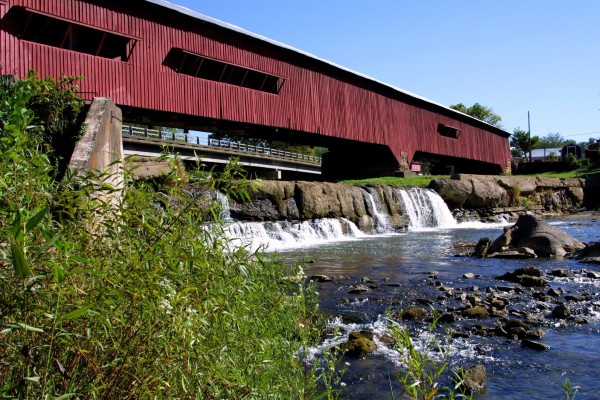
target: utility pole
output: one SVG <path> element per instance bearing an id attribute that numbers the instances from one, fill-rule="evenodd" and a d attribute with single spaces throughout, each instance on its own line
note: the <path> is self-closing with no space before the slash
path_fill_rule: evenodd
<path id="1" fill-rule="evenodd" d="M 528 138 L 529 156 L 529 163 L 533 162 L 532 161 L 532 146 L 531 139 L 530 120 L 530 113 L 528 110 Z"/>

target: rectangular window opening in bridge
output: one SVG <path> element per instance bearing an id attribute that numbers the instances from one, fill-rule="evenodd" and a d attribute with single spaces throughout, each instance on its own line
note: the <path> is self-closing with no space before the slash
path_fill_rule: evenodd
<path id="1" fill-rule="evenodd" d="M 18 36 L 23 40 L 59 48 L 116 60 L 127 61 L 137 41 L 136 39 L 94 27 L 84 25 L 59 17 L 20 7 L 16 7 L 11 13 L 18 27 Z"/>
<path id="2" fill-rule="evenodd" d="M 285 79 L 277 76 L 209 58 L 186 51 L 182 49 L 172 48 L 164 62 L 165 65 L 180 73 L 198 78 L 214 81 L 265 92 L 278 95 Z"/>
<path id="3" fill-rule="evenodd" d="M 438 124 L 438 128 L 437 130 L 440 135 L 451 138 L 456 139 L 458 139 L 461 133 L 461 130 L 457 128 L 449 126 L 440 123 Z"/>

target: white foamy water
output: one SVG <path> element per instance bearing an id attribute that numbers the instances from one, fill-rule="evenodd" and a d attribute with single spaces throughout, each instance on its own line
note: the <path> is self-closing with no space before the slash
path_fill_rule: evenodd
<path id="1" fill-rule="evenodd" d="M 428 228 L 448 228 L 455 227 L 457 223 L 447 206 L 438 194 L 429 189 L 415 188 L 406 189 L 397 187 L 396 192 L 400 197 L 404 204 L 407 216 L 409 217 L 409 228 L 413 229 Z"/>
<path id="2" fill-rule="evenodd" d="M 361 324 L 353 323 L 344 323 L 341 318 L 335 318 L 329 321 L 328 328 L 335 333 L 307 351 L 310 359 L 319 358 L 324 351 L 343 344 L 348 340 L 350 333 L 365 330 L 373 332 L 373 340 L 377 347 L 374 354 L 379 355 L 391 361 L 398 366 L 404 366 L 402 360 L 402 350 L 389 343 L 389 339 L 392 335 L 391 325 L 395 324 L 402 330 L 407 328 L 389 320 L 387 316 L 381 315 L 372 323 Z M 466 359 L 473 359 L 493 361 L 494 357 L 477 350 L 476 345 L 463 338 L 452 339 L 445 333 L 432 333 L 425 328 L 411 334 L 412 344 L 419 353 L 426 355 L 429 360 L 442 361 L 442 357 L 446 358 L 456 356 Z"/>
<path id="3" fill-rule="evenodd" d="M 270 251 L 313 246 L 340 241 L 354 240 L 367 237 L 399 234 L 392 226 L 386 205 L 383 202 L 377 189 L 372 187 L 363 189 L 365 205 L 372 222 L 372 232 L 368 233 L 363 232 L 350 220 L 343 218 L 338 219 L 328 218 L 303 221 L 246 222 L 232 220 L 230 216 L 228 198 L 221 193 L 217 193 L 217 199 L 222 205 L 221 217 L 225 222 L 225 234 L 233 240 L 233 244 L 245 246 L 253 250 L 263 247 Z M 408 230 L 413 231 L 423 231 L 445 229 L 486 229 L 507 226 L 508 221 L 495 224 L 476 222 L 467 222 L 458 224 L 440 196 L 434 190 L 419 188 L 396 188 L 395 193 L 403 204 L 403 209 L 397 211 L 406 215 L 408 219 Z"/>
<path id="4" fill-rule="evenodd" d="M 367 190 L 363 190 L 363 194 L 364 194 L 367 201 L 367 208 L 369 212 L 373 218 L 374 230 L 378 233 L 385 233 L 390 231 L 389 217 L 385 206 L 382 202 L 376 189 L 371 187 Z"/>
<path id="5" fill-rule="evenodd" d="M 239 244 L 246 246 L 254 250 L 264 245 L 267 250 L 279 250 L 317 245 L 335 241 L 352 240 L 366 235 L 362 232 L 351 222 L 345 219 L 319 219 L 310 221 L 294 222 L 285 221 L 269 222 L 234 222 L 225 226 L 224 230 L 229 237 L 239 241 Z"/>

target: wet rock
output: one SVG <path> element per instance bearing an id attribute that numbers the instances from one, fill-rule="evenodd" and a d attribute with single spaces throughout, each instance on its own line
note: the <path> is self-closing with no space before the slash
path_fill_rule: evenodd
<path id="1" fill-rule="evenodd" d="M 521 343 L 523 347 L 536 350 L 547 350 L 551 347 L 550 346 L 539 342 L 528 339 L 524 339 Z"/>
<path id="2" fill-rule="evenodd" d="M 522 247 L 516 249 L 497 252 L 488 254 L 487 257 L 490 258 L 513 259 L 523 259 L 536 258 L 537 256 L 533 250 L 529 248 Z"/>
<path id="3" fill-rule="evenodd" d="M 475 274 L 473 273 L 466 273 L 462 276 L 464 277 L 462 278 L 471 279 L 475 278 Z"/>
<path id="4" fill-rule="evenodd" d="M 455 248 L 465 248 L 474 247 L 476 244 L 472 242 L 468 242 L 458 241 L 460 242 L 456 242 L 454 245 Z"/>
<path id="5" fill-rule="evenodd" d="M 491 316 L 498 317 L 503 317 L 507 315 L 507 310 L 494 307 L 492 307 L 490 312 Z"/>
<path id="6" fill-rule="evenodd" d="M 476 257 L 482 258 L 487 256 L 488 249 L 491 242 L 491 239 L 488 237 L 484 237 L 479 240 L 479 241 L 475 247 L 474 254 L 472 254 Z"/>
<path id="7" fill-rule="evenodd" d="M 541 277 L 541 272 L 538 268 L 532 267 L 526 267 L 524 268 L 519 268 L 512 272 L 508 272 L 500 276 L 498 276 L 494 279 L 509 281 L 514 283 L 518 283 L 526 287 L 539 287 L 548 286 L 549 284 L 545 279 Z"/>
<path id="8" fill-rule="evenodd" d="M 496 328 L 482 325 L 480 324 L 475 324 L 471 329 L 473 330 L 474 334 L 481 336 L 491 336 L 495 335 L 496 331 Z"/>
<path id="9" fill-rule="evenodd" d="M 441 323 L 453 323 L 456 321 L 456 317 L 453 314 L 449 313 L 444 313 L 438 318 L 438 322 Z"/>
<path id="10" fill-rule="evenodd" d="M 369 292 L 371 289 L 368 287 L 364 285 L 356 285 L 347 293 L 352 294 L 359 294 L 365 292 Z"/>
<path id="11" fill-rule="evenodd" d="M 522 267 L 524 268 L 519 268 L 514 271 L 513 270 L 513 274 L 518 276 L 520 275 L 524 275 L 537 277 L 541 277 L 542 275 L 541 271 L 539 268 L 533 267 Z"/>
<path id="12" fill-rule="evenodd" d="M 530 326 L 530 325 L 522 321 L 513 319 L 507 319 L 502 325 L 495 329 L 495 334 L 499 336 L 505 336 L 512 337 L 516 339 L 520 339 L 525 337 Z"/>
<path id="13" fill-rule="evenodd" d="M 557 319 L 566 319 L 570 317 L 571 313 L 569 307 L 563 304 L 560 304 L 555 307 L 552 312 L 552 318 Z"/>
<path id="14" fill-rule="evenodd" d="M 505 299 L 501 298 L 495 298 L 490 303 L 492 307 L 499 309 L 503 309 L 507 307 L 509 303 L 509 301 Z"/>
<path id="15" fill-rule="evenodd" d="M 464 393 L 475 393 L 483 391 L 486 387 L 487 379 L 486 369 L 484 365 L 479 364 L 474 366 L 467 369 L 461 369 L 458 374 L 460 381 L 456 382 L 456 378 L 454 378 L 459 390 Z"/>
<path id="16" fill-rule="evenodd" d="M 329 282 L 333 281 L 333 278 L 329 276 L 323 275 L 313 275 L 309 278 L 313 281 L 318 282 Z"/>
<path id="17" fill-rule="evenodd" d="M 600 242 L 590 242 L 583 248 L 576 251 L 571 257 L 577 260 L 583 260 L 587 258 L 595 258 L 600 257 Z"/>
<path id="18" fill-rule="evenodd" d="M 543 330 L 538 328 L 538 329 L 527 332 L 526 337 L 530 339 L 539 339 L 543 337 L 546 333 L 547 332 Z"/>
<path id="19" fill-rule="evenodd" d="M 539 292 L 535 292 L 532 296 L 533 298 L 542 302 L 549 302 L 553 300 L 553 297 L 543 293 Z"/>
<path id="20" fill-rule="evenodd" d="M 444 292 L 446 296 L 454 296 L 455 293 L 453 289 L 444 286 L 440 286 L 439 289 L 439 290 Z"/>
<path id="21" fill-rule="evenodd" d="M 424 309 L 418 308 L 410 308 L 406 310 L 405 309 L 402 313 L 402 320 L 417 320 L 425 318 L 428 315 L 428 311 Z"/>
<path id="22" fill-rule="evenodd" d="M 599 264 L 600 266 L 600 257 L 587 257 L 580 260 L 581 263 L 594 264 Z"/>
<path id="23" fill-rule="evenodd" d="M 480 306 L 474 306 L 476 307 L 471 307 L 466 309 L 462 311 L 463 316 L 467 318 L 484 319 L 489 318 L 489 314 L 488 310 L 484 307 Z"/>
<path id="24" fill-rule="evenodd" d="M 414 301 L 419 304 L 429 306 L 435 303 L 431 300 L 426 298 L 419 298 Z"/>
<path id="25" fill-rule="evenodd" d="M 542 287 L 547 286 L 549 285 L 548 281 L 541 277 L 527 276 L 522 276 L 517 279 L 516 283 L 518 283 L 525 287 Z"/>
<path id="26" fill-rule="evenodd" d="M 370 338 L 363 334 L 364 331 L 351 333 L 347 342 L 343 343 L 339 346 L 339 350 L 349 357 L 362 358 L 366 356 L 376 350 L 377 346 L 373 340 L 373 335 L 371 331 Z"/>
<path id="27" fill-rule="evenodd" d="M 461 330 L 455 330 L 451 332 L 450 336 L 453 338 L 470 338 L 472 334 L 471 332 L 464 329 L 459 329 Z"/>
<path id="28" fill-rule="evenodd" d="M 349 340 L 353 340 L 363 338 L 370 339 L 368 340 L 373 340 L 374 336 L 374 332 L 370 330 L 366 329 L 363 329 L 363 330 L 351 332 L 349 335 Z"/>
<path id="29" fill-rule="evenodd" d="M 488 250 L 488 254 L 491 254 L 513 249 L 524 248 L 528 248 L 533 250 L 538 257 L 560 257 L 565 255 L 569 252 L 584 248 L 586 246 L 565 232 L 548 224 L 542 219 L 533 215 L 526 214 L 520 216 L 515 224 L 511 227 L 505 230 L 505 232 L 491 243 Z"/>
<path id="30" fill-rule="evenodd" d="M 565 296 L 565 301 L 580 302 L 582 302 L 586 300 L 586 297 L 583 295 L 569 295 Z"/>
<path id="31" fill-rule="evenodd" d="M 600 274 L 596 273 L 598 272 L 590 271 L 585 271 L 585 270 L 583 271 L 586 277 L 592 279 L 600 279 Z"/>
<path id="32" fill-rule="evenodd" d="M 562 289 L 558 289 L 550 288 L 546 293 L 548 296 L 557 297 L 563 294 L 563 290 Z"/>
<path id="33" fill-rule="evenodd" d="M 497 291 L 502 292 L 509 292 L 516 291 L 516 289 L 515 287 L 507 286 L 497 286 L 496 289 Z"/>
<path id="34" fill-rule="evenodd" d="M 573 277 L 573 272 L 571 271 L 559 268 L 554 268 L 550 273 L 551 276 L 558 277 Z"/>
<path id="35" fill-rule="evenodd" d="M 508 319 L 504 324 L 504 328 L 507 330 L 514 328 L 522 328 L 526 330 L 530 330 L 530 325 L 524 321 L 512 319 Z"/>

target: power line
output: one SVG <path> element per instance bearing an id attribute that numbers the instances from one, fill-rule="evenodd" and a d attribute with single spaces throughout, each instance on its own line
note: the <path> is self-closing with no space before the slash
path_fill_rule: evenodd
<path id="1" fill-rule="evenodd" d="M 590 132 L 582 133 L 566 135 L 562 135 L 560 136 L 567 137 L 581 136 L 593 134 L 600 133 L 600 131 L 594 131 Z"/>
<path id="2" fill-rule="evenodd" d="M 540 124 L 536 124 L 536 128 L 539 127 L 544 127 L 558 125 L 570 124 L 572 123 L 585 122 L 597 120 L 600 120 L 600 118 L 590 118 L 588 119 L 583 119 L 571 121 L 567 121 L 548 123 Z"/>

